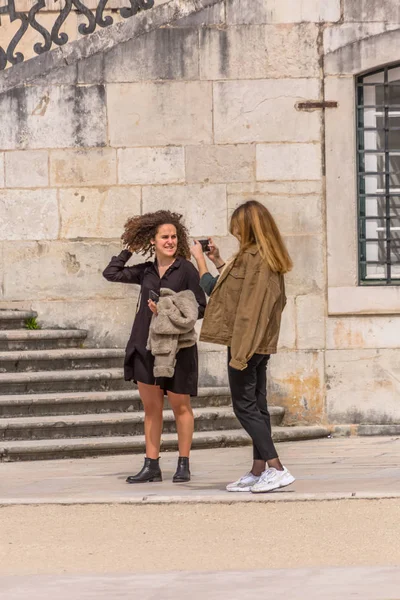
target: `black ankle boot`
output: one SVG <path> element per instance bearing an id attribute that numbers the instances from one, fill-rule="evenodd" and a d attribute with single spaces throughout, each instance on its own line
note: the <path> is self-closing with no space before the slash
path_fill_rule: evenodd
<path id="1" fill-rule="evenodd" d="M 176 483 L 182 482 L 186 482 L 190 481 L 191 477 L 189 467 L 189 457 L 179 457 L 178 460 L 177 468 L 176 472 L 173 477 L 173 482 Z"/>
<path id="2" fill-rule="evenodd" d="M 159 459 L 151 459 L 146 457 L 144 461 L 144 465 L 140 472 L 135 475 L 129 476 L 126 480 L 126 482 L 132 484 L 136 483 L 155 482 L 162 482 L 162 474 L 159 465 Z"/>

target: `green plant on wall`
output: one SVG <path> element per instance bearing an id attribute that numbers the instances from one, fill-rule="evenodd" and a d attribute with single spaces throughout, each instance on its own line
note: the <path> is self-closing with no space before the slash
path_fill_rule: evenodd
<path id="1" fill-rule="evenodd" d="M 25 328 L 31 330 L 36 330 L 41 329 L 41 328 L 37 321 L 36 317 L 30 317 L 25 320 Z"/>

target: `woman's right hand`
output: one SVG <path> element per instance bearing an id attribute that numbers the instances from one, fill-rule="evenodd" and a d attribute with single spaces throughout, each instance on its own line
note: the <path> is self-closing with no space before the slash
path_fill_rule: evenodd
<path id="1" fill-rule="evenodd" d="M 209 238 L 209 243 L 210 251 L 206 253 L 208 258 L 215 264 L 221 262 L 222 262 L 219 249 L 212 238 Z"/>

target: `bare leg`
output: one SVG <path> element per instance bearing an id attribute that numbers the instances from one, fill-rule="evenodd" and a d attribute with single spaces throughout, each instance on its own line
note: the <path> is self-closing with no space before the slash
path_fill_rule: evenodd
<path id="1" fill-rule="evenodd" d="M 192 442 L 194 427 L 194 420 L 193 413 L 190 402 L 190 395 L 178 394 L 167 392 L 170 404 L 175 416 L 178 436 L 179 456 L 184 457 L 189 457 Z"/>
<path id="2" fill-rule="evenodd" d="M 159 458 L 163 420 L 163 409 L 164 393 L 158 386 L 146 384 L 138 382 L 138 387 L 141 399 L 143 403 L 145 414 L 145 428 L 146 454 L 147 458 L 155 459 Z"/>

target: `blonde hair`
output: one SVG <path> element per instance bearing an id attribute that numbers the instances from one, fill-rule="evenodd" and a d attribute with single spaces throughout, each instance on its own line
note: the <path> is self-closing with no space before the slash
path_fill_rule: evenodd
<path id="1" fill-rule="evenodd" d="M 262 258 L 269 266 L 272 272 L 285 273 L 291 270 L 293 266 L 292 261 L 274 219 L 266 207 L 257 201 L 250 200 L 236 208 L 232 215 L 230 223 L 230 233 L 238 237 L 240 244 L 238 255 L 240 255 L 251 246 L 256 245 Z"/>

